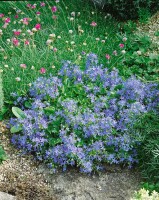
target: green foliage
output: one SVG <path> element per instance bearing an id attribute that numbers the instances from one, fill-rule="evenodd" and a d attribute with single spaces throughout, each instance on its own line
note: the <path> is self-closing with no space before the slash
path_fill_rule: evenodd
<path id="1" fill-rule="evenodd" d="M 151 193 L 154 191 L 159 192 L 159 182 L 155 183 L 146 182 L 142 182 L 141 185 L 141 187 L 145 189 L 146 190 L 147 190 Z"/>
<path id="2" fill-rule="evenodd" d="M 122 60 L 124 61 L 118 64 L 119 66 L 117 67 L 123 68 L 123 64 L 125 67 L 125 72 L 130 74 L 134 74 L 145 79 L 146 80 L 153 81 L 157 81 L 158 79 L 158 71 L 159 59 L 159 55 L 151 52 L 153 52 L 153 47 L 151 46 L 151 42 L 150 37 L 149 37 L 145 35 L 138 35 L 132 34 L 129 39 L 129 42 L 127 42 L 126 49 L 125 59 Z"/>
<path id="3" fill-rule="evenodd" d="M 154 113 L 148 113 L 141 117 L 136 125 L 136 131 L 140 133 L 141 135 L 141 145 L 139 149 L 138 148 L 139 165 L 142 175 L 145 179 L 147 181 L 157 183 L 159 179 L 159 118 L 158 114 Z"/>
<path id="4" fill-rule="evenodd" d="M 149 18 L 150 18 L 151 14 L 149 10 L 145 8 L 141 8 L 138 13 L 139 17 L 139 22 L 142 23 L 147 23 Z"/>
<path id="5" fill-rule="evenodd" d="M 23 119 L 25 118 L 25 114 L 24 113 L 20 108 L 16 107 L 12 107 L 12 111 L 14 115 L 18 118 Z"/>
<path id="6" fill-rule="evenodd" d="M 6 160 L 6 155 L 2 147 L 0 145 L 0 163 L 2 163 L 2 161 Z"/>
<path id="7" fill-rule="evenodd" d="M 2 81 L 1 72 L 0 74 L 0 111 L 1 111 L 3 106 L 4 100 L 3 90 Z"/>
<path id="8" fill-rule="evenodd" d="M 159 8 L 159 1 L 153 0 L 103 0 L 103 2 L 105 5 L 107 10 L 109 10 L 122 19 L 126 20 L 127 19 L 135 19 L 141 16 L 141 11 L 143 8 L 147 10 L 150 10 L 151 12 L 152 13 L 158 10 Z"/>

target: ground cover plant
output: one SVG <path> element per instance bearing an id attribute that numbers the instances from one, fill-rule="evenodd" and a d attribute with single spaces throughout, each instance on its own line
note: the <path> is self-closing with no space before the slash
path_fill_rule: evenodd
<path id="1" fill-rule="evenodd" d="M 129 131 L 133 126 L 136 120 L 137 116 L 148 111 L 155 110 L 159 102 L 159 92 L 157 84 L 146 84 L 138 80 L 133 76 L 126 80 L 124 80 L 118 75 L 118 71 L 115 69 L 111 72 L 98 63 L 97 55 L 91 53 L 87 58 L 86 64 L 84 68 L 71 63 L 70 61 L 64 62 L 56 77 L 51 75 L 50 78 L 42 77 L 38 78 L 32 85 L 27 95 L 19 97 L 14 93 L 12 94 L 15 99 L 15 105 L 23 110 L 13 107 L 13 112 L 17 119 L 11 119 L 12 130 L 13 136 L 11 140 L 13 144 L 27 152 L 34 152 L 38 160 L 44 160 L 48 163 L 50 167 L 62 166 L 64 170 L 70 165 L 80 166 L 81 171 L 90 172 L 95 169 L 99 170 L 101 166 L 101 162 L 105 161 L 118 164 L 120 163 L 127 164 L 131 167 L 133 163 L 138 162 L 136 149 L 140 142 L 140 135 Z"/>

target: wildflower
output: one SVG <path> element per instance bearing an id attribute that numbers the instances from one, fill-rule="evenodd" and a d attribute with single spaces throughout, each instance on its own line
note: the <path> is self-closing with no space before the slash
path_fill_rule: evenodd
<path id="1" fill-rule="evenodd" d="M 31 69 L 34 70 L 36 68 L 33 66 L 31 66 Z"/>
<path id="2" fill-rule="evenodd" d="M 107 60 L 110 60 L 110 55 L 109 54 L 105 54 L 107 55 L 105 56 Z"/>
<path id="3" fill-rule="evenodd" d="M 29 9 L 32 5 L 31 4 L 27 4 L 27 6 Z"/>
<path id="4" fill-rule="evenodd" d="M 57 36 L 58 39 L 61 39 L 61 36 Z"/>
<path id="5" fill-rule="evenodd" d="M 59 0 L 55 0 L 56 3 L 59 3 L 61 1 Z"/>
<path id="6" fill-rule="evenodd" d="M 92 22 L 90 25 L 93 27 L 97 26 L 97 23 L 93 21 Z"/>
<path id="7" fill-rule="evenodd" d="M 37 8 L 36 7 L 36 4 L 35 4 L 30 7 L 33 9 Z"/>
<path id="8" fill-rule="evenodd" d="M 6 41 L 9 43 L 12 41 L 8 38 Z"/>
<path id="9" fill-rule="evenodd" d="M 50 34 L 49 37 L 54 38 L 57 36 L 54 34 Z"/>
<path id="10" fill-rule="evenodd" d="M 42 74 L 46 73 L 46 69 L 45 68 L 41 68 L 40 71 L 41 75 Z"/>
<path id="11" fill-rule="evenodd" d="M 24 69 L 26 69 L 26 64 L 20 64 L 20 67 Z"/>
<path id="12" fill-rule="evenodd" d="M 143 53 L 141 51 L 137 51 L 137 54 L 140 55 Z"/>
<path id="13" fill-rule="evenodd" d="M 19 40 L 15 38 L 13 38 L 12 41 L 15 46 L 19 46 Z"/>
<path id="14" fill-rule="evenodd" d="M 46 42 L 47 45 L 50 45 L 52 42 L 51 38 L 50 40 L 49 38 Z"/>
<path id="15" fill-rule="evenodd" d="M 21 78 L 20 77 L 16 77 L 15 79 L 17 82 L 21 81 Z"/>
<path id="16" fill-rule="evenodd" d="M 29 19 L 30 18 L 23 18 L 22 20 L 23 24 L 28 25 L 29 21 L 28 23 Z"/>
<path id="17" fill-rule="evenodd" d="M 25 40 L 24 44 L 27 45 L 31 44 L 30 43 L 29 40 Z"/>
<path id="18" fill-rule="evenodd" d="M 73 41 L 71 41 L 70 44 L 73 45 L 76 43 Z"/>
<path id="19" fill-rule="evenodd" d="M 10 18 L 6 18 L 5 21 L 5 23 L 9 23 L 10 22 Z"/>
<path id="20" fill-rule="evenodd" d="M 70 21 L 73 21 L 75 19 L 72 17 L 71 16 Z"/>
<path id="21" fill-rule="evenodd" d="M 69 30 L 69 33 L 72 34 L 73 32 L 73 30 Z"/>
<path id="22" fill-rule="evenodd" d="M 124 50 L 122 50 L 121 53 L 124 54 L 127 52 Z"/>
<path id="23" fill-rule="evenodd" d="M 57 8 L 58 7 L 54 6 L 51 8 L 52 12 L 57 12 Z"/>
<path id="24" fill-rule="evenodd" d="M 113 52 L 113 55 L 117 56 L 117 51 L 115 49 Z"/>
<path id="25" fill-rule="evenodd" d="M 85 46 L 88 44 L 85 42 L 82 44 Z"/>
<path id="26" fill-rule="evenodd" d="M 42 14 L 38 11 L 35 13 L 38 15 Z"/>
<path id="27" fill-rule="evenodd" d="M 5 69 L 6 68 L 10 67 L 8 65 L 4 65 Z"/>
<path id="28" fill-rule="evenodd" d="M 81 13 L 79 12 L 78 11 L 77 16 L 80 16 Z"/>
<path id="29" fill-rule="evenodd" d="M 30 32 L 30 36 L 32 33 L 33 32 L 37 32 L 37 29 L 36 28 L 32 28 L 32 32 Z"/>
<path id="30" fill-rule="evenodd" d="M 96 38 L 96 41 L 99 41 L 100 39 L 101 38 Z"/>
<path id="31" fill-rule="evenodd" d="M 56 67 L 54 65 L 50 68 L 54 69 Z"/>
<path id="32" fill-rule="evenodd" d="M 22 33 L 19 31 L 14 31 L 14 35 L 20 35 Z"/>
<path id="33" fill-rule="evenodd" d="M 4 17 L 4 14 L 0 13 L 0 18 Z"/>
<path id="34" fill-rule="evenodd" d="M 6 28 L 7 28 L 8 24 L 9 23 L 6 23 L 1 27 Z"/>
<path id="35" fill-rule="evenodd" d="M 119 44 L 120 49 L 121 48 L 124 48 L 124 44 Z"/>
<path id="36" fill-rule="evenodd" d="M 53 15 L 52 17 L 55 21 L 57 18 L 57 16 Z"/>
<path id="37" fill-rule="evenodd" d="M 127 39 L 125 36 L 123 39 L 124 42 L 128 40 Z"/>
<path id="38" fill-rule="evenodd" d="M 38 31 L 39 30 L 41 29 L 41 24 L 36 24 L 35 27 Z"/>
<path id="39" fill-rule="evenodd" d="M 41 7 L 44 7 L 45 5 L 44 1 L 43 3 L 42 1 L 40 4 Z"/>
<path id="40" fill-rule="evenodd" d="M 105 40 L 101 40 L 102 43 L 105 43 Z"/>
<path id="41" fill-rule="evenodd" d="M 75 17 L 75 12 L 71 12 L 71 16 L 74 17 Z"/>
<path id="42" fill-rule="evenodd" d="M 19 16 L 17 15 L 15 15 L 16 20 Z"/>
<path id="43" fill-rule="evenodd" d="M 57 52 L 57 48 L 54 47 L 53 50 L 55 52 Z"/>
<path id="44" fill-rule="evenodd" d="M 4 72 L 2 71 L 4 70 L 0 69 L 0 73 Z"/>

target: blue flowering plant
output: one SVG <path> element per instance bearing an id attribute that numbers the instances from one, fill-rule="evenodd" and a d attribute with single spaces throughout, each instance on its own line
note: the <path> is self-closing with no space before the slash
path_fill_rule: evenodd
<path id="1" fill-rule="evenodd" d="M 43 77 L 39 77 L 32 85 L 26 96 L 19 96 L 16 94 L 12 94 L 15 100 L 14 103 L 16 107 L 13 107 L 13 112 L 17 118 L 12 118 L 10 121 L 12 135 L 11 142 L 25 152 L 30 152 L 34 153 L 37 159 L 45 162 L 50 167 L 56 170 L 58 166 L 66 170 L 67 166 L 78 166 L 82 172 L 90 173 L 94 170 L 101 170 L 103 162 L 128 165 L 129 167 L 138 162 L 136 149 L 140 143 L 140 134 L 131 131 L 138 116 L 153 110 L 154 112 L 159 102 L 159 92 L 157 84 L 150 84 L 144 83 L 137 79 L 133 76 L 125 80 L 120 77 L 116 69 L 110 71 L 102 65 L 98 63 L 98 59 L 96 55 L 92 53 L 88 55 L 85 67 L 80 67 L 68 61 L 64 62 L 59 72 L 57 77 L 50 76 L 49 78 Z"/>

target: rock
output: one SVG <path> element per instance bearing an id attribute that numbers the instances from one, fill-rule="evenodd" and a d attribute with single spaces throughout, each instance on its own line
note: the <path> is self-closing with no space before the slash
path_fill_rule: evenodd
<path id="1" fill-rule="evenodd" d="M 3 192 L 0 192 L 0 200 L 16 200 L 15 196 L 13 196 Z"/>
<path id="2" fill-rule="evenodd" d="M 52 193 L 56 196 L 58 200 L 113 200 L 111 199 L 118 200 L 126 200 L 130 199 L 133 195 L 135 191 L 139 189 L 139 185 L 141 180 L 138 172 L 134 170 L 130 170 L 126 168 L 122 168 L 118 166 L 106 166 L 106 170 L 98 174 L 90 175 L 82 174 L 76 169 L 72 168 L 65 172 L 60 171 L 55 174 L 49 173 L 52 171 L 41 165 L 38 169 L 39 173 L 44 173 L 46 178 L 48 182 L 51 187 Z"/>

